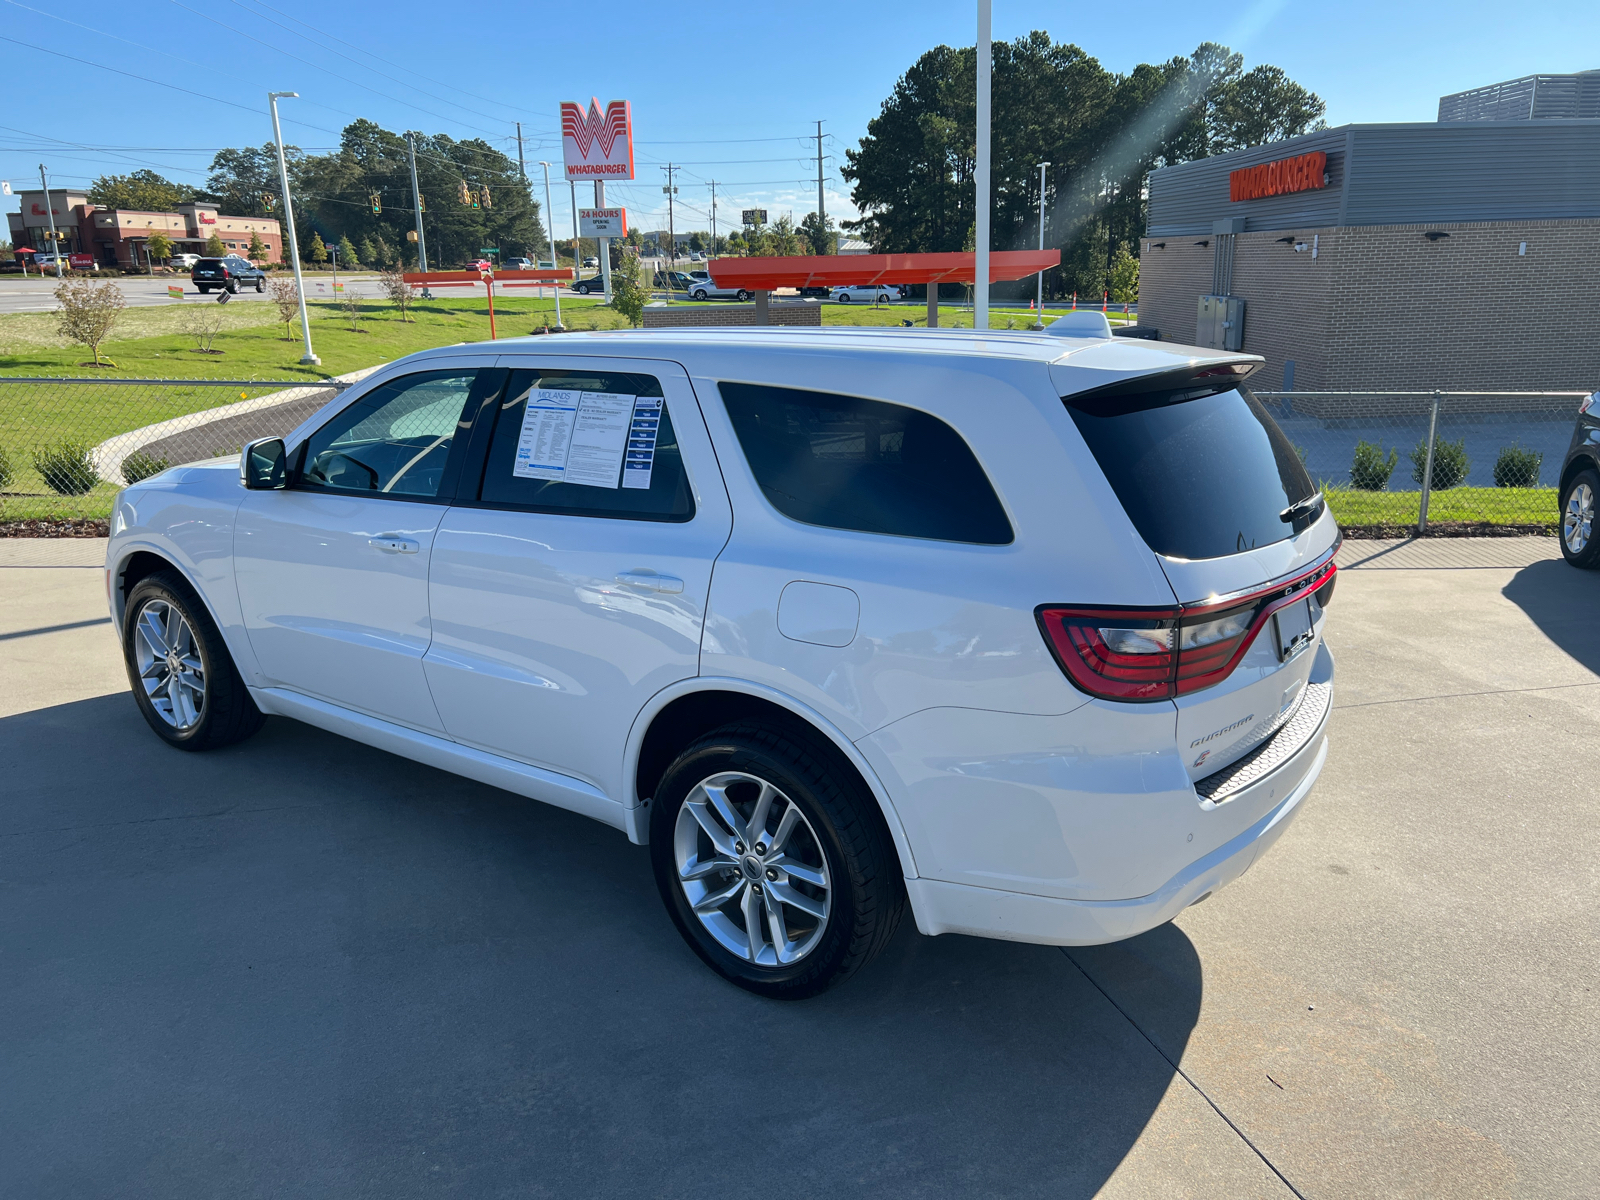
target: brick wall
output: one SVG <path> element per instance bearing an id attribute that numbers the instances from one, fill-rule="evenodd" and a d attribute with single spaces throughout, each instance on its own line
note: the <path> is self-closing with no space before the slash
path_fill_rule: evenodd
<path id="1" fill-rule="evenodd" d="M 1527 390 L 1600 388 L 1600 219 L 1267 230 L 1237 235 L 1232 291 L 1247 301 L 1243 350 L 1267 358 L 1257 386 L 1280 388 L 1286 359 L 1296 361 L 1296 389 L 1420 389 Z M 1211 289 L 1213 248 L 1192 245 L 1201 238 L 1168 237 L 1163 251 L 1144 241 L 1141 265 L 1140 324 L 1159 328 L 1163 341 L 1192 341 L 1196 298 Z M 1285 236 L 1318 248 L 1297 254 Z M 1423 235 L 1430 230 L 1451 235 L 1431 242 Z"/>
<path id="2" fill-rule="evenodd" d="M 754 303 L 671 307 L 647 307 L 643 314 L 643 328 L 659 328 L 756 326 Z M 770 325 L 821 327 L 821 306 L 817 304 L 770 304 Z"/>

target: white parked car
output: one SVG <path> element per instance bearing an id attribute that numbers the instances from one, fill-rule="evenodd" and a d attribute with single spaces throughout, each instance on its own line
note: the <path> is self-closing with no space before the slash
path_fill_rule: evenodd
<path id="1" fill-rule="evenodd" d="M 167 266 L 186 270 L 190 270 L 200 261 L 201 255 L 185 252 L 172 255 L 167 260 Z"/>
<path id="2" fill-rule="evenodd" d="M 700 301 L 712 299 L 730 299 L 742 302 L 750 300 L 753 293 L 741 288 L 725 287 L 717 285 L 706 271 L 694 271 L 689 273 L 689 283 L 687 288 L 690 299 Z"/>
<path id="3" fill-rule="evenodd" d="M 903 296 L 903 289 L 895 285 L 881 284 L 877 285 L 849 285 L 830 288 L 830 298 L 839 303 L 863 302 L 870 303 L 887 302 L 899 299 Z"/>
<path id="4" fill-rule="evenodd" d="M 243 455 L 172 468 L 120 493 L 107 558 L 109 597 L 136 701 L 151 728 L 175 748 L 206 750 L 245 739 L 274 713 L 600 820 L 649 847 L 663 901 L 689 946 L 726 979 L 769 997 L 810 996 L 850 975 L 886 945 L 906 906 L 923 934 L 962 933 L 1062 946 L 1117 941 L 1161 924 L 1242 874 L 1298 814 L 1325 761 L 1334 665 L 1322 638 L 1339 532 L 1292 446 L 1242 384 L 1261 358 L 1157 343 L 989 332 L 765 329 L 560 335 L 436 349 L 388 365 L 285 436 L 249 443 Z"/>

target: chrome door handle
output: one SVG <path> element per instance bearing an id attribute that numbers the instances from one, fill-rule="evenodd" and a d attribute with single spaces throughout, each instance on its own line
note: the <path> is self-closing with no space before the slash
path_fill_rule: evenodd
<path id="1" fill-rule="evenodd" d="M 647 572 L 624 572 L 617 575 L 614 580 L 619 584 L 662 593 L 675 594 L 682 593 L 685 585 L 681 579 L 674 577 Z"/>
<path id="2" fill-rule="evenodd" d="M 386 553 L 405 554 L 419 553 L 420 545 L 417 541 L 393 535 L 384 535 L 368 539 L 368 544 Z"/>

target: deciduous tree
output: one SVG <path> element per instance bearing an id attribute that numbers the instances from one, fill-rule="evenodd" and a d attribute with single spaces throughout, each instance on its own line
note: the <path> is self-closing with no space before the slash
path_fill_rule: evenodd
<path id="1" fill-rule="evenodd" d="M 193 190 L 187 186 L 173 182 L 148 169 L 141 169 L 126 175 L 103 175 L 94 180 L 85 195 L 89 203 L 109 208 L 156 212 L 167 212 L 193 198 Z"/>
<path id="2" fill-rule="evenodd" d="M 58 333 L 72 341 L 89 346 L 94 357 L 94 366 L 100 366 L 99 345 L 108 337 L 126 304 L 121 289 L 112 281 L 97 285 L 89 277 L 64 280 L 55 290 L 55 296 L 60 306 L 56 313 Z"/>

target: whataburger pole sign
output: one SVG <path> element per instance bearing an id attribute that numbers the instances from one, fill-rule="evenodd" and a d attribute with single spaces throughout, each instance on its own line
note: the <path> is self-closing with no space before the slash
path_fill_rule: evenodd
<path id="1" fill-rule="evenodd" d="M 1232 171 L 1229 176 L 1230 201 L 1235 202 L 1321 188 L 1327 185 L 1327 155 L 1319 151 Z"/>
<path id="2" fill-rule="evenodd" d="M 610 101 L 602 113 L 597 99 L 591 99 L 587 112 L 578 102 L 562 102 L 560 106 L 565 171 L 568 179 L 609 180 L 631 180 L 635 178 L 630 104 L 626 101 Z"/>

